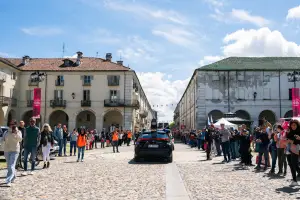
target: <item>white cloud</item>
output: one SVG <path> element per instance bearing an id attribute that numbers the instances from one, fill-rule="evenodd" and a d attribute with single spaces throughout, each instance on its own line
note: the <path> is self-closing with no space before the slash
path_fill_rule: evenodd
<path id="1" fill-rule="evenodd" d="M 223 41 L 225 45 L 222 47 L 222 51 L 223 55 L 219 56 L 206 56 L 200 61 L 200 65 L 208 64 L 217 60 L 232 56 L 243 57 L 248 57 L 279 56 L 277 57 L 286 56 L 300 56 L 300 46 L 294 42 L 288 41 L 284 37 L 278 30 L 272 31 L 268 28 L 261 28 L 259 29 L 252 29 L 248 30 L 242 29 L 227 35 L 224 37 Z"/>
<path id="2" fill-rule="evenodd" d="M 234 9 L 232 9 L 231 16 L 236 19 L 241 21 L 242 22 L 246 22 L 251 23 L 257 26 L 261 27 L 269 24 L 270 22 L 270 21 L 260 16 L 252 15 L 248 12 L 244 10 Z"/>
<path id="3" fill-rule="evenodd" d="M 137 63 L 141 62 L 142 63 L 146 61 L 148 62 L 146 63 L 153 63 L 158 61 L 158 59 L 153 55 L 158 53 L 159 51 L 159 47 L 158 47 L 153 43 L 151 43 L 147 40 L 145 40 L 138 36 L 130 36 L 126 38 L 128 39 L 123 39 L 125 47 L 118 49 L 118 53 L 121 57 L 126 59 L 130 61 L 132 63 Z"/>
<path id="4" fill-rule="evenodd" d="M 77 58 L 77 54 L 75 54 L 71 56 L 63 56 L 63 58 Z"/>
<path id="5" fill-rule="evenodd" d="M 205 2 L 212 6 L 216 7 L 220 7 L 224 6 L 224 1 L 222 0 L 204 0 L 204 2 Z"/>
<path id="6" fill-rule="evenodd" d="M 287 20 L 296 19 L 300 19 L 300 4 L 299 6 L 292 8 L 288 10 L 288 13 L 286 17 Z"/>
<path id="7" fill-rule="evenodd" d="M 26 34 L 28 35 L 35 36 L 50 36 L 59 35 L 63 33 L 63 30 L 59 28 L 51 27 L 31 27 L 27 28 L 22 28 L 21 31 Z"/>
<path id="8" fill-rule="evenodd" d="M 151 108 L 158 111 L 158 115 L 159 121 L 172 121 L 173 114 L 174 110 L 182 95 L 188 83 L 190 78 L 183 80 L 176 80 L 174 81 L 168 80 L 168 75 L 160 72 L 156 72 L 152 73 L 148 72 L 149 73 L 137 73 L 139 79 L 149 101 L 151 106 L 155 105 L 156 106 Z"/>
<path id="9" fill-rule="evenodd" d="M 279 31 L 272 31 L 268 28 L 261 28 L 256 30 L 254 29 L 246 30 L 242 29 L 227 35 L 223 40 L 226 45 L 223 48 L 223 53 L 225 57 L 232 56 L 300 56 L 300 46 L 293 42 L 287 41 Z"/>
<path id="10" fill-rule="evenodd" d="M 271 23 L 272 22 L 260 16 L 251 14 L 250 12 L 244 10 L 238 9 L 232 9 L 232 11 L 228 13 L 222 12 L 220 9 L 216 8 L 214 9 L 214 13 L 210 15 L 213 18 L 218 21 L 228 23 L 248 23 L 256 25 L 254 26 L 262 27 L 267 25 Z"/>
<path id="11" fill-rule="evenodd" d="M 200 60 L 199 65 L 202 66 L 210 64 L 218 61 L 225 58 L 224 56 L 204 56 L 202 60 Z"/>
<path id="12" fill-rule="evenodd" d="M 15 57 L 17 56 L 15 56 L 5 52 L 0 52 L 0 57 L 8 58 Z"/>
<path id="13" fill-rule="evenodd" d="M 119 1 L 113 0 L 105 0 L 104 3 L 105 7 L 112 10 L 128 12 L 151 20 L 163 20 L 177 24 L 182 24 L 180 25 L 188 24 L 188 21 L 184 16 L 177 12 L 173 10 L 164 10 L 150 7 L 150 6 L 143 5 L 135 3 L 135 2 L 131 3 L 125 2 L 127 3 L 123 3 Z"/>
<path id="14" fill-rule="evenodd" d="M 165 26 L 156 27 L 156 28 L 152 30 L 152 34 L 158 36 L 162 37 L 171 43 L 189 48 L 193 48 L 199 43 L 199 39 L 203 39 L 203 37 L 201 38 L 198 34 L 194 33 L 186 28 L 175 26 L 169 26 L 165 25 Z"/>

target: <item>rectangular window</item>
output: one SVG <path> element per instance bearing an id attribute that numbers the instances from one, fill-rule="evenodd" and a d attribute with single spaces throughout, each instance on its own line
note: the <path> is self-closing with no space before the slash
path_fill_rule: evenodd
<path id="1" fill-rule="evenodd" d="M 218 100 L 219 98 L 219 93 L 218 89 L 213 89 L 212 92 L 212 99 L 214 100 Z"/>
<path id="2" fill-rule="evenodd" d="M 33 100 L 33 90 L 26 90 L 26 100 Z"/>
<path id="3" fill-rule="evenodd" d="M 240 99 L 244 100 L 245 98 L 245 92 L 244 88 L 238 88 L 238 99 Z"/>
<path id="4" fill-rule="evenodd" d="M 63 100 L 63 90 L 54 90 L 54 96 L 55 100 Z"/>
<path id="5" fill-rule="evenodd" d="M 263 82 L 270 82 L 270 80 L 271 74 L 268 72 L 263 72 Z"/>
<path id="6" fill-rule="evenodd" d="M 120 76 L 118 75 L 108 75 L 107 78 L 108 82 L 108 86 L 119 86 L 120 78 Z"/>
<path id="7" fill-rule="evenodd" d="M 292 100 L 292 89 L 290 87 L 289 92 L 289 100 Z"/>
<path id="8" fill-rule="evenodd" d="M 264 88 L 263 91 L 263 96 L 265 100 L 267 100 L 271 99 L 271 91 L 270 93 L 271 89 L 269 88 Z"/>
<path id="9" fill-rule="evenodd" d="M 110 90 L 110 101 L 114 102 L 117 101 L 118 97 L 118 91 L 116 90 Z"/>
<path id="10" fill-rule="evenodd" d="M 237 72 L 237 80 L 240 81 L 245 81 L 245 72 Z"/>
<path id="11" fill-rule="evenodd" d="M 83 78 L 83 85 L 88 86 L 92 85 L 91 84 L 92 76 L 88 75 L 84 75 Z"/>
<path id="12" fill-rule="evenodd" d="M 59 75 L 58 77 L 57 75 L 56 86 L 63 86 L 64 84 L 64 76 L 63 75 Z"/>
<path id="13" fill-rule="evenodd" d="M 11 74 L 11 78 L 12 80 L 16 80 L 17 78 L 16 72 L 12 72 Z"/>
<path id="14" fill-rule="evenodd" d="M 90 99 L 90 90 L 83 90 L 83 100 L 85 101 L 89 101 Z"/>

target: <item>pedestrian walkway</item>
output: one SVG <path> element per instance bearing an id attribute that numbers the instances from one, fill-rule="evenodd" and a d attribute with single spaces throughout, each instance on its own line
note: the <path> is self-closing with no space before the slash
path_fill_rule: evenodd
<path id="1" fill-rule="evenodd" d="M 85 161 L 77 163 L 75 156 L 58 158 L 51 163 L 51 167 L 45 170 L 41 170 L 42 165 L 39 166 L 34 176 L 19 177 L 13 187 L 9 188 L 0 187 L 0 200 L 71 200 L 83 199 L 100 200 L 138 200 L 142 199 L 149 200 L 209 200 L 213 199 L 250 200 L 260 199 L 258 200 L 295 199 L 300 196 L 299 191 L 300 187 L 292 188 L 288 187 L 290 177 L 289 172 L 287 178 L 270 177 L 264 173 L 255 173 L 253 169 L 244 169 L 239 166 L 237 161 L 226 164 L 221 164 L 222 157 L 213 158 L 211 161 L 205 161 L 205 153 L 183 144 L 176 144 L 174 154 L 174 162 L 167 164 L 163 162 L 146 162 L 136 163 L 132 161 L 133 155 L 133 147 L 122 146 L 119 153 L 112 153 L 112 148 L 98 149 L 91 151 L 86 151 Z M 0 170 L 0 182 L 4 182 L 6 170 Z"/>

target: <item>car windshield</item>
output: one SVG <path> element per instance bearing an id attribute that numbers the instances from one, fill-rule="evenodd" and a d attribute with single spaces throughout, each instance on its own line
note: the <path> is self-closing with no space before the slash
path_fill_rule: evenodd
<path id="1" fill-rule="evenodd" d="M 144 139 L 149 138 L 162 138 L 160 139 L 164 138 L 167 139 L 165 138 L 169 138 L 167 134 L 166 133 L 161 131 L 156 131 L 158 132 L 144 132 L 141 137 L 142 138 L 146 138 Z"/>

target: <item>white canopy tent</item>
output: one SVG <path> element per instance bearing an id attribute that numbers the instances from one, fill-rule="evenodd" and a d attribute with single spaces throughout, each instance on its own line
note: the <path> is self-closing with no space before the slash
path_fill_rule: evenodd
<path id="1" fill-rule="evenodd" d="M 236 129 L 239 127 L 237 125 L 232 123 L 228 121 L 224 118 L 222 118 L 218 120 L 214 125 L 215 127 L 220 128 L 221 124 L 224 124 L 226 128 L 228 128 L 232 127 Z"/>

